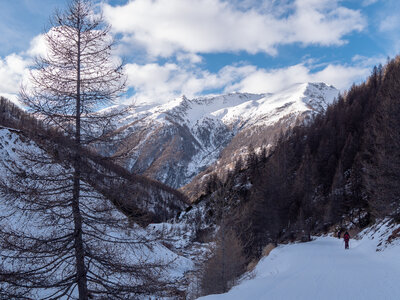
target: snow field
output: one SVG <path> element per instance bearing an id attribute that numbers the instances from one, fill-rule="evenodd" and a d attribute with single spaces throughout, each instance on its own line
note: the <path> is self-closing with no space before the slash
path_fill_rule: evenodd
<path id="1" fill-rule="evenodd" d="M 400 299 L 400 241 L 396 240 L 392 243 L 385 246 L 385 242 L 390 234 L 394 229 L 389 227 L 388 221 L 373 229 L 368 229 L 361 234 L 362 240 L 350 239 L 350 249 L 345 251 L 343 241 L 333 237 L 317 237 L 313 242 L 284 245 L 278 247 L 271 252 L 269 256 L 262 259 L 257 265 L 254 278 L 245 280 L 225 294 L 207 296 L 199 299 L 206 300 L 242 300 L 246 299 L 257 300 L 265 299 L 278 300 L 324 299 L 329 300 L 351 300 Z"/>

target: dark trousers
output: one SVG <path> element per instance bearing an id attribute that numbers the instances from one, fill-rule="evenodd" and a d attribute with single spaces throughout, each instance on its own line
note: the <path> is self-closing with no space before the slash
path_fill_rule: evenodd
<path id="1" fill-rule="evenodd" d="M 349 249 L 349 241 L 347 240 L 345 240 L 345 249 Z"/>

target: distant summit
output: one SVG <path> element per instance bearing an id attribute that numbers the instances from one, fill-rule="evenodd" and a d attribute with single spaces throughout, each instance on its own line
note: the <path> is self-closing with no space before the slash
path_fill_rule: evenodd
<path id="1" fill-rule="evenodd" d="M 234 93 L 218 96 L 189 99 L 183 95 L 165 104 L 150 106 L 138 106 L 118 122 L 115 134 L 120 139 L 113 145 L 105 145 L 100 150 L 102 154 L 113 156 L 128 150 L 129 154 L 120 160 L 121 165 L 136 173 L 143 174 L 163 182 L 175 188 L 181 187 L 187 184 L 197 175 L 218 161 L 220 167 L 228 165 L 241 153 L 245 152 L 250 143 L 256 148 L 264 144 L 273 144 L 278 133 L 310 118 L 316 114 L 322 112 L 333 102 L 339 91 L 333 87 L 322 83 L 304 83 L 294 85 L 288 89 L 274 94 L 262 94 Z"/>

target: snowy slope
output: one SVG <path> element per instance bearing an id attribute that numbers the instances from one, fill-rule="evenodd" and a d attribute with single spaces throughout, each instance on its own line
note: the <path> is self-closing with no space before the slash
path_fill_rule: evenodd
<path id="1" fill-rule="evenodd" d="M 133 172 L 146 175 L 161 181 L 173 187 L 180 187 L 190 182 L 192 178 L 219 159 L 222 151 L 240 134 L 241 141 L 237 147 L 242 147 L 241 143 L 248 145 L 252 136 L 264 135 L 267 143 L 273 131 L 285 130 L 296 123 L 300 119 L 305 119 L 316 113 L 324 111 L 337 95 L 338 90 L 323 83 L 305 83 L 293 85 L 290 89 L 274 94 L 256 94 L 236 93 L 220 96 L 189 99 L 183 96 L 162 105 L 154 106 L 137 107 L 119 121 L 116 125 L 119 138 L 123 138 L 111 146 L 104 146 L 100 151 L 107 155 L 113 155 L 128 151 L 128 154 L 120 163 Z"/>
<path id="2" fill-rule="evenodd" d="M 104 251 L 110 251 L 117 257 L 130 264 L 138 262 L 159 263 L 159 261 L 168 262 L 168 268 L 159 275 L 168 280 L 177 281 L 177 285 L 184 280 L 184 273 L 194 268 L 192 259 L 175 252 L 165 246 L 160 238 L 161 234 L 150 226 L 144 229 L 134 224 L 113 205 L 110 200 L 106 199 L 93 188 L 87 185 L 82 193 L 85 201 L 80 210 L 87 214 L 94 211 L 98 217 L 106 217 L 112 224 L 89 222 L 89 226 L 83 221 L 84 235 L 87 246 L 98 242 L 93 236 L 85 237 L 86 232 L 93 234 L 94 227 L 96 234 L 103 232 Z M 9 170 L 17 166 L 29 174 L 32 170 L 38 174 L 44 174 L 48 176 L 59 176 L 65 166 L 56 163 L 40 166 L 27 163 L 25 155 L 31 156 L 38 155 L 44 160 L 51 159 L 46 152 L 34 142 L 23 135 L 20 131 L 0 126 L 0 183 L 8 183 L 11 179 Z M 22 212 L 18 207 L 23 207 L 23 203 L 13 195 L 6 194 L 2 188 L 0 192 L 0 227 L 6 232 L 17 232 L 36 237 L 49 236 L 54 237 L 73 230 L 72 222 L 64 223 L 64 219 L 55 225 L 46 225 L 43 221 L 47 214 L 52 215 L 52 220 L 56 219 L 53 214 L 56 208 L 43 212 L 36 212 L 33 208 L 31 213 Z M 9 256 L 11 252 L 0 243 L 0 263 L 2 267 L 19 268 L 17 260 L 3 257 Z M 54 291 L 37 289 L 30 296 L 34 299 L 43 299 Z M 28 176 L 24 181 L 17 183 L 27 187 L 32 184 L 38 186 L 44 183 L 38 180 L 32 183 Z M 60 276 L 63 265 L 59 265 L 52 275 L 55 277 Z M 54 200 L 52 195 L 48 195 L 49 201 L 58 200 L 65 196 L 58 194 Z M 67 207 L 57 213 L 64 212 L 66 216 L 71 208 Z M 0 290 L 8 288 L 7 284 L 0 282 Z M 118 281 L 123 282 L 126 278 L 119 276 Z M 52 186 L 52 182 L 46 181 L 48 187 Z M 66 259 L 63 264 L 67 265 L 71 262 Z M 114 280 L 114 276 L 103 279 Z M 76 289 L 72 294 L 77 297 Z M 0 236 L 0 240 L 3 240 L 4 236 Z M 102 270 L 97 272 L 102 275 Z M 24 263 L 28 267 L 28 262 Z M 68 193 L 65 197 L 69 197 Z"/>
<path id="3" fill-rule="evenodd" d="M 255 270 L 255 278 L 246 280 L 225 294 L 202 297 L 201 300 L 221 300 L 225 299 L 234 300 L 250 299 L 254 300 L 275 299 L 289 300 L 314 299 L 358 299 L 362 300 L 389 299 L 400 299 L 400 286 L 398 282 L 400 275 L 400 243 L 399 238 L 388 244 L 389 237 L 399 225 L 388 225 L 388 223 L 381 223 L 375 228 L 369 229 L 360 234 L 364 237 L 360 240 L 351 240 L 349 251 L 344 249 L 343 240 L 331 237 L 319 237 L 311 242 L 280 246 L 273 250 L 268 257 L 263 258 L 258 264 Z"/>

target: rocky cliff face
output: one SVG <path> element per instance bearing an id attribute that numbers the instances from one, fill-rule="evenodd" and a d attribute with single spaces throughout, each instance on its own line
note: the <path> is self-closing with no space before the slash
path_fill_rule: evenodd
<path id="1" fill-rule="evenodd" d="M 137 107 L 117 123 L 116 142 L 101 149 L 104 154 L 117 156 L 123 153 L 120 158 L 120 163 L 131 171 L 148 176 L 176 188 L 186 185 L 196 176 L 213 165 L 217 168 L 226 168 L 231 166 L 233 161 L 246 153 L 249 143 L 256 149 L 262 145 L 273 145 L 277 135 L 281 132 L 293 126 L 310 118 L 315 114 L 325 110 L 338 94 L 338 90 L 323 83 L 307 83 L 296 85 L 287 90 L 274 94 L 255 94 L 237 93 L 220 96 L 189 99 L 183 96 L 163 105 L 146 107 Z"/>

